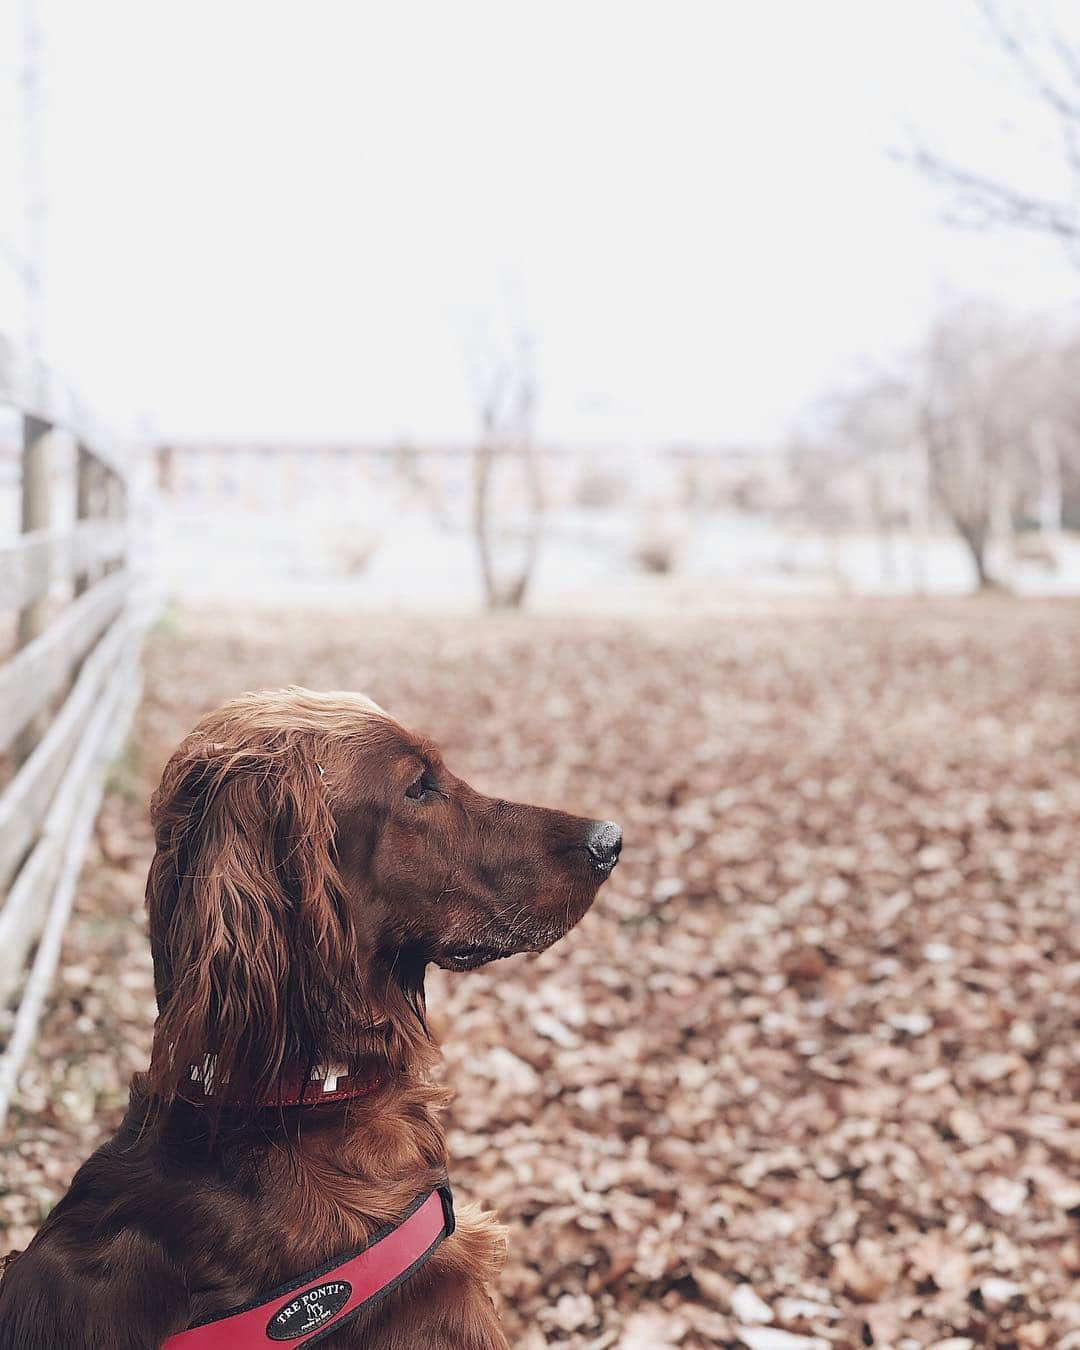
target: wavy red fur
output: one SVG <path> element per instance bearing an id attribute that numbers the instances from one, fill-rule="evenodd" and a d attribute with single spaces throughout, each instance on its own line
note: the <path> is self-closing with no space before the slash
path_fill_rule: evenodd
<path id="1" fill-rule="evenodd" d="M 618 829 L 558 812 L 484 797 L 448 771 L 434 743 L 410 732 L 365 698 L 292 689 L 246 696 L 206 716 L 170 759 L 151 805 L 157 847 L 148 878 L 147 901 L 159 1012 L 150 1069 L 134 1079 L 128 1111 L 116 1135 L 86 1162 L 25 1253 L 11 1260 L 0 1287 L 0 1350 L 150 1350 L 187 1326 L 243 1304 L 363 1242 L 450 1168 L 440 1116 L 447 1094 L 436 1078 L 439 1056 L 425 1017 L 423 976 L 430 961 L 458 970 L 554 942 L 583 915 L 618 855 Z M 419 1271 L 381 1303 L 325 1338 L 326 1348 L 495 1350 L 506 1345 L 488 1291 L 502 1260 L 503 1231 L 493 1216 L 459 1203 L 457 1229 Z M 265 1107 L 295 1077 L 327 1065 L 343 1065 L 373 1090 L 304 1107 Z M 213 1062 L 213 1079 L 193 1092 L 192 1067 Z"/>

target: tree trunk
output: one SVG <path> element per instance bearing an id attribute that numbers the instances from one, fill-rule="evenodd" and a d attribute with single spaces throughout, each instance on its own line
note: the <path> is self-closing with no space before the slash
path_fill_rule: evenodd
<path id="1" fill-rule="evenodd" d="M 988 531 L 984 529 L 958 527 L 958 533 L 968 548 L 976 571 L 977 587 L 979 591 L 994 588 L 997 584 L 988 571 L 986 559 Z"/>
<path id="2" fill-rule="evenodd" d="M 533 387 L 527 373 L 521 375 L 511 412 L 505 410 L 506 372 L 499 372 L 481 408 L 481 436 L 474 454 L 473 495 L 473 526 L 478 549 L 486 604 L 490 608 L 521 608 L 532 579 L 539 551 L 544 500 L 537 453 L 532 436 Z M 520 536 L 524 538 L 524 554 L 516 568 L 507 565 L 506 556 L 507 525 L 498 526 L 495 516 L 501 509 L 505 522 L 506 500 L 492 500 L 496 464 L 520 466 L 523 481 L 526 522 Z M 503 543 L 501 559 L 498 541 L 501 533 Z"/>
<path id="3" fill-rule="evenodd" d="M 474 531 L 479 555 L 485 603 L 489 609 L 498 606 L 498 592 L 495 580 L 491 540 L 489 506 L 489 493 L 492 459 L 495 451 L 486 438 L 476 448 L 474 458 Z"/>
<path id="4" fill-rule="evenodd" d="M 1061 461 L 1053 428 L 1044 420 L 1036 423 L 1032 431 L 1032 436 L 1039 476 L 1038 512 L 1039 528 L 1045 534 L 1057 534 L 1063 527 L 1063 490 Z"/>

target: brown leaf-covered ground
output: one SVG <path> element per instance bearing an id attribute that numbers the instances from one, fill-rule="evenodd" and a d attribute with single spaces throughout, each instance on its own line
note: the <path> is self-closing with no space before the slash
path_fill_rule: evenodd
<path id="1" fill-rule="evenodd" d="M 456 1098 L 449 1131 L 458 1191 L 500 1209 L 511 1228 L 511 1254 L 501 1293 L 514 1345 L 649 1348 L 741 1345 L 756 1350 L 841 1346 L 1080 1347 L 1080 605 L 999 600 L 946 603 L 831 604 L 640 624 L 603 619 L 376 619 L 356 616 L 180 615 L 153 634 L 134 753 L 117 768 L 64 952 L 64 965 L 0 1166 L 0 1214 L 9 1244 L 22 1245 L 83 1157 L 119 1115 L 128 1076 L 147 1056 L 153 989 L 140 912 L 149 845 L 144 802 L 165 754 L 202 709 L 244 688 L 293 682 L 360 689 L 441 740 L 453 767 L 485 789 L 620 819 L 625 856 L 591 916 L 549 954 L 429 983 Z"/>

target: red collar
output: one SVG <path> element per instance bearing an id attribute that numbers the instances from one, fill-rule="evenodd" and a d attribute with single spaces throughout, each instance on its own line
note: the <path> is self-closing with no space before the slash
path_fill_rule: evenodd
<path id="1" fill-rule="evenodd" d="M 344 1067 L 330 1070 L 315 1069 L 306 1080 L 298 1069 L 282 1074 L 274 1091 L 264 1101 L 263 1106 L 284 1106 L 317 1105 L 367 1095 L 381 1087 L 385 1081 L 385 1075 L 372 1071 L 350 1074 Z"/>
<path id="2" fill-rule="evenodd" d="M 286 1283 L 261 1298 L 166 1339 L 161 1350 L 270 1350 L 284 1342 L 299 1348 L 318 1340 L 399 1286 L 431 1257 L 443 1240 L 455 1230 L 452 1195 L 448 1183 L 419 1197 L 398 1221 L 383 1227 L 361 1248 Z"/>
<path id="3" fill-rule="evenodd" d="M 351 1074 L 346 1067 L 328 1069 L 315 1068 L 306 1079 L 301 1070 L 295 1068 L 282 1072 L 275 1087 L 260 1105 L 266 1107 L 309 1106 L 341 1101 L 370 1094 L 382 1086 L 386 1080 L 386 1074 L 373 1070 Z M 192 1067 L 191 1078 L 204 1098 L 213 1093 L 213 1061 L 208 1057 L 203 1066 Z"/>

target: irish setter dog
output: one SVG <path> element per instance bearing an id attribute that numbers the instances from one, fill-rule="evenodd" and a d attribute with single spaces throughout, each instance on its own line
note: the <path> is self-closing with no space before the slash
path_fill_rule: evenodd
<path id="1" fill-rule="evenodd" d="M 158 1011 L 150 1069 L 132 1081 L 129 1107 L 118 1132 L 85 1163 L 26 1251 L 11 1258 L 0 1288 L 0 1350 L 145 1350 L 248 1304 L 367 1242 L 445 1177 L 448 1159 L 439 1114 L 447 1095 L 432 1077 L 439 1056 L 425 1017 L 424 978 L 428 963 L 462 972 L 515 953 L 545 950 L 581 919 L 617 860 L 621 841 L 616 825 L 483 796 L 449 771 L 432 741 L 412 733 L 362 696 L 291 690 L 246 695 L 203 718 L 170 759 L 151 804 L 156 846 L 146 889 Z M 453 1230 L 422 1266 L 378 1301 L 315 1337 L 330 1350 L 494 1350 L 507 1345 L 486 1287 L 500 1269 L 504 1233 L 494 1216 L 462 1205 Z M 306 1105 L 281 1105 L 282 1082 L 317 1077 L 329 1065 L 367 1090 Z"/>

